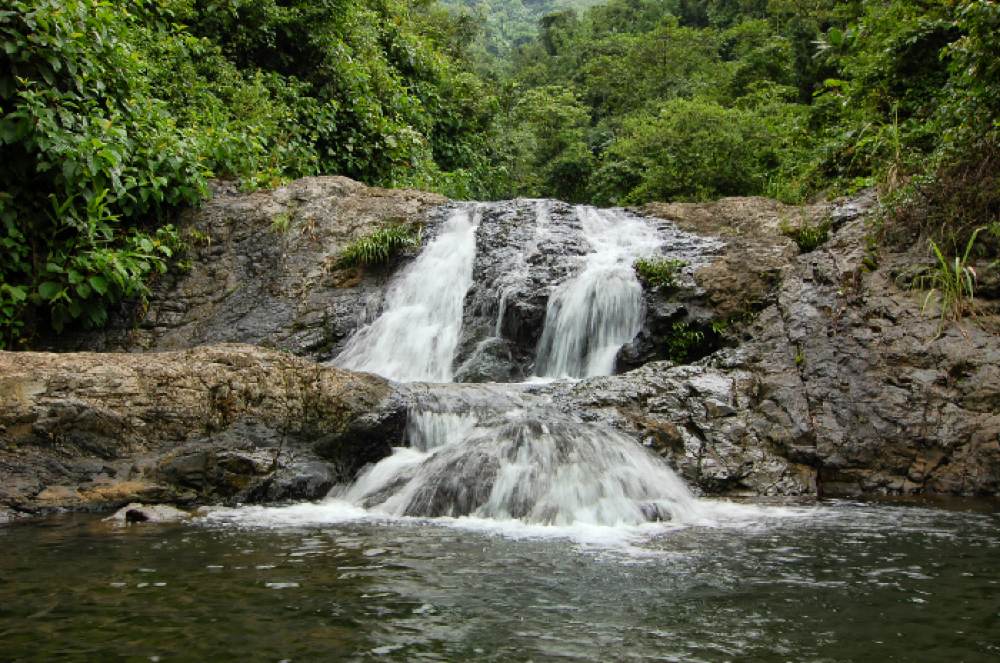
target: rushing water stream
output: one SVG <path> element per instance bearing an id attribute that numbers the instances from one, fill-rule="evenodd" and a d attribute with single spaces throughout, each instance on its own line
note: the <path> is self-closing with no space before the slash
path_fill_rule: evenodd
<path id="1" fill-rule="evenodd" d="M 642 290 L 633 268 L 634 260 L 657 254 L 663 242 L 651 226 L 640 218 L 616 212 L 585 207 L 578 209 L 584 236 L 592 249 L 581 272 L 557 290 L 550 299 L 544 328 L 538 352 L 536 374 L 543 377 L 570 377 L 579 378 L 612 374 L 617 350 L 634 338 L 640 328 L 643 313 Z"/>
<path id="2" fill-rule="evenodd" d="M 348 369 L 375 373 L 400 381 L 420 380 L 446 382 L 452 379 L 452 364 L 462 324 L 463 299 L 472 282 L 472 264 L 475 248 L 475 231 L 478 221 L 475 210 L 466 208 L 455 212 L 446 222 L 440 236 L 434 240 L 391 286 L 386 298 L 385 312 L 375 321 L 355 335 L 339 358 L 339 364 Z"/>
<path id="3" fill-rule="evenodd" d="M 529 256 L 514 257 L 489 294 L 498 319 L 482 327 L 486 337 L 468 339 L 464 318 L 485 204 L 456 207 L 418 257 L 390 283 L 380 315 L 357 331 L 335 363 L 411 384 L 407 443 L 320 502 L 285 506 L 206 509 L 187 524 L 119 527 L 83 515 L 0 529 L 0 661 L 415 660 L 908 661 L 986 661 L 1000 658 L 1000 518 L 997 513 L 842 503 L 797 507 L 745 505 L 698 499 L 662 459 L 619 432 L 556 407 L 536 382 L 611 374 L 618 350 L 636 335 L 644 318 L 642 291 L 631 268 L 634 259 L 658 253 L 669 243 L 654 226 L 624 212 L 578 207 L 572 220 L 584 248 L 551 292 L 534 359 L 534 380 L 524 384 L 454 384 L 456 356 L 463 341 L 478 348 L 501 339 L 510 296 L 528 279 L 529 263 L 542 261 L 552 233 L 549 203 L 531 202 L 537 212 Z"/>

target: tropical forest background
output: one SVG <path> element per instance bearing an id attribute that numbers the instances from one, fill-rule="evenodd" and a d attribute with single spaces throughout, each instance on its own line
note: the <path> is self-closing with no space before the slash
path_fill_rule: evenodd
<path id="1" fill-rule="evenodd" d="M 245 189 L 269 188 L 303 175 L 342 174 L 373 185 L 430 189 L 458 199 L 546 197 L 605 205 L 633 205 L 655 200 L 706 200 L 733 195 L 767 195 L 793 204 L 878 187 L 886 229 L 875 240 L 923 237 L 956 254 L 971 242 L 982 255 L 997 257 L 1000 229 L 1000 3 L 990 0 L 259 0 L 11 0 L 0 12 L 0 348 L 22 347 L 37 329 L 103 325 L 115 303 L 144 297 L 150 279 L 172 267 L 185 242 L 171 223 L 178 209 L 205 201 L 210 178 L 233 178 Z"/>

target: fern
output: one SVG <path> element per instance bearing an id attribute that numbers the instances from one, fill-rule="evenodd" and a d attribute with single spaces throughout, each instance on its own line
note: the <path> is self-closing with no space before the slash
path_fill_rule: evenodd
<path id="1" fill-rule="evenodd" d="M 404 248 L 419 246 L 422 240 L 422 229 L 402 224 L 397 224 L 377 230 L 348 244 L 340 253 L 337 260 L 337 266 L 342 268 L 360 266 L 371 266 L 385 264 Z"/>

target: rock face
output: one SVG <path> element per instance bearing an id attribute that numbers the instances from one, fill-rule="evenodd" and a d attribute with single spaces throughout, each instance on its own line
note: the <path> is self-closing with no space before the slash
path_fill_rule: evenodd
<path id="1" fill-rule="evenodd" d="M 650 206 L 646 211 L 664 215 L 687 229 L 716 234 L 728 242 L 723 259 L 696 272 L 695 278 L 705 290 L 708 304 L 722 315 L 738 314 L 752 321 L 735 329 L 738 344 L 688 367 L 654 363 L 623 375 L 580 383 L 570 394 L 596 416 L 604 416 L 641 435 L 676 464 L 687 478 L 709 493 L 776 495 L 948 494 L 995 495 L 1000 491 L 1000 347 L 996 315 L 987 304 L 978 319 L 946 324 L 921 312 L 924 294 L 900 288 L 893 277 L 921 261 L 918 254 L 884 255 L 874 273 L 864 268 L 866 215 L 875 201 L 865 196 L 847 203 L 792 209 L 761 199 L 730 199 L 707 205 Z M 796 221 L 829 219 L 832 239 L 815 251 L 801 255 L 777 229 L 790 218 Z"/>
<path id="2" fill-rule="evenodd" d="M 676 287 L 645 291 L 646 323 L 617 356 L 620 375 L 521 388 L 567 417 L 612 425 L 661 453 L 702 493 L 730 495 L 998 494 L 1000 488 L 1000 324 L 996 302 L 985 302 L 977 319 L 945 324 L 922 313 L 923 294 L 906 288 L 906 278 L 925 260 L 921 246 L 906 254 L 868 254 L 866 220 L 876 201 L 870 194 L 845 202 L 795 207 L 753 197 L 702 204 L 655 204 L 638 211 L 671 240 L 664 254 L 690 260 Z M 51 344 L 60 348 L 148 351 L 140 354 L 0 354 L 0 521 L 51 508 L 117 507 L 130 502 L 268 501 L 315 498 L 405 441 L 406 404 L 428 398 L 420 385 L 403 386 L 317 364 L 291 355 L 323 361 L 336 355 L 349 333 L 378 314 L 390 275 L 407 257 L 380 271 L 337 271 L 333 259 L 347 242 L 388 223 L 421 223 L 430 238 L 450 210 L 445 200 L 429 194 L 372 189 L 343 178 L 309 178 L 269 193 L 240 194 L 220 184 L 215 200 L 183 221 L 193 248 L 191 270 L 156 284 L 148 312 L 133 329 L 126 324 Z M 574 207 L 557 202 L 521 200 L 480 205 L 473 287 L 466 296 L 455 377 L 464 382 L 513 382 L 531 375 L 552 290 L 578 272 L 588 247 Z M 806 254 L 782 230 L 820 222 L 830 226 L 830 240 Z M 683 365 L 663 360 L 679 325 L 696 339 Z M 496 387 L 484 386 L 477 408 L 506 406 Z M 292 354 L 236 344 L 165 353 L 226 340 L 280 348 Z M 997 273 L 980 269 L 986 297 Z"/>
<path id="3" fill-rule="evenodd" d="M 343 246 L 365 234 L 389 224 L 433 225 L 438 218 L 432 213 L 447 200 L 432 193 L 372 188 L 343 177 L 313 177 L 299 180 L 273 191 L 242 194 L 230 183 L 216 183 L 212 200 L 202 208 L 185 213 L 178 225 L 189 246 L 189 271 L 177 270 L 153 286 L 148 310 L 135 322 L 133 312 L 125 312 L 105 331 L 50 340 L 46 345 L 56 350 L 175 350 L 215 343 L 243 342 L 280 349 L 324 361 L 336 355 L 346 338 L 360 324 L 375 317 L 381 308 L 384 286 L 392 269 L 338 270 L 333 263 Z"/>
<path id="4" fill-rule="evenodd" d="M 0 353 L 0 506 L 30 512 L 56 508 L 116 507 L 129 502 L 266 501 L 321 498 L 335 482 L 347 479 L 362 465 L 382 458 L 401 442 L 405 420 L 404 403 L 386 380 L 325 367 L 283 353 L 240 345 L 220 345 L 173 353 L 123 354 L 89 354 Z"/>
<path id="5" fill-rule="evenodd" d="M 463 337 L 456 360 L 456 380 L 462 382 L 508 382 L 521 380 L 534 374 L 536 356 L 552 294 L 581 271 L 587 254 L 595 250 L 583 226 L 580 207 L 552 200 L 515 200 L 479 205 L 478 210 L 479 221 L 472 287 L 467 295 L 463 321 Z M 661 257 L 683 260 L 692 265 L 705 264 L 711 260 L 721 243 L 679 230 L 673 222 L 648 217 L 647 222 L 664 240 Z M 686 274 L 682 291 L 686 305 L 673 303 L 663 306 L 658 297 L 646 297 L 646 323 L 640 339 L 655 339 L 657 330 L 698 311 L 697 302 L 705 292 Z M 637 352 L 634 366 L 663 355 L 643 346 Z"/>

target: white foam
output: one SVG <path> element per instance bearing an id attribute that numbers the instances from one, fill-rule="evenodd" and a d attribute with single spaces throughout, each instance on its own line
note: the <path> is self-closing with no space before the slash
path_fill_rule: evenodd
<path id="1" fill-rule="evenodd" d="M 632 525 L 605 525 L 581 522 L 564 525 L 546 525 L 509 518 L 485 518 L 476 516 L 425 518 L 391 515 L 379 509 L 364 509 L 340 499 L 328 499 L 323 501 L 285 506 L 251 506 L 206 509 L 195 522 L 205 524 L 267 529 L 318 528 L 348 524 L 371 523 L 439 527 L 516 540 L 564 540 L 580 546 L 616 550 L 639 556 L 661 554 L 650 543 L 657 539 L 690 528 L 706 528 L 719 529 L 775 526 L 789 520 L 803 520 L 836 515 L 835 509 L 817 506 L 777 506 L 727 502 L 720 500 L 698 500 L 699 508 L 674 521 L 641 523 Z"/>

